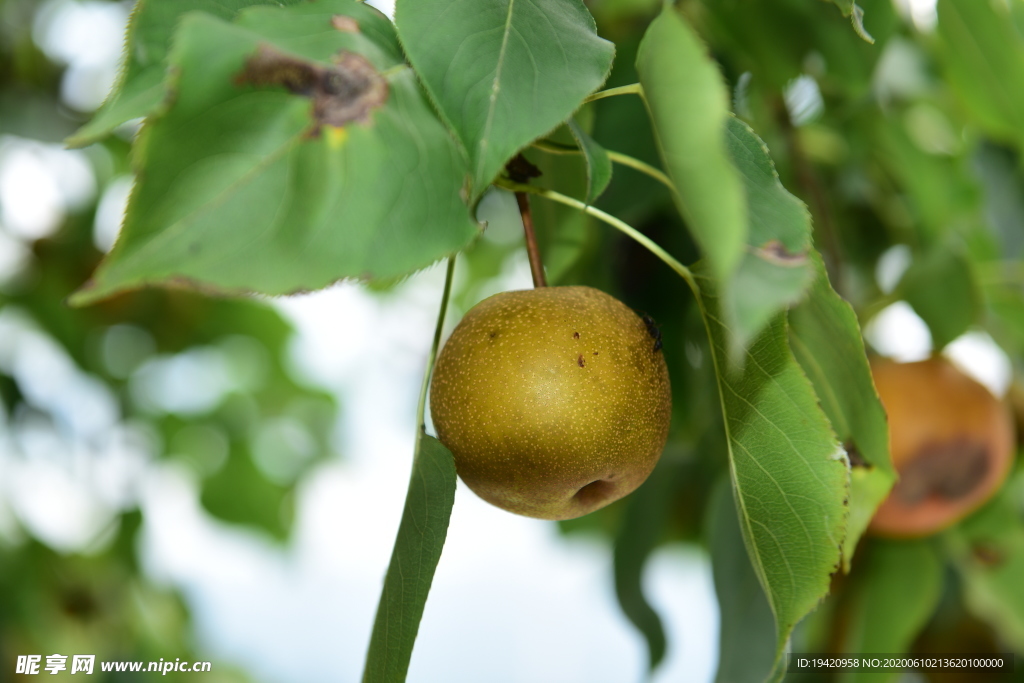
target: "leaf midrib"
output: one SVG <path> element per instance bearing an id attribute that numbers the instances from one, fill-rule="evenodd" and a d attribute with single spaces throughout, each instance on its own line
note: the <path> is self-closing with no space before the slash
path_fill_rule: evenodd
<path id="1" fill-rule="evenodd" d="M 508 39 L 511 32 L 512 17 L 515 0 L 509 0 L 501 46 L 499 50 L 495 73 L 492 83 L 487 114 L 482 136 L 477 146 L 478 157 L 474 175 L 479 177 L 485 164 L 486 159 L 484 152 L 488 146 L 490 131 L 496 109 L 498 95 L 501 89 L 500 82 L 507 49 Z"/>

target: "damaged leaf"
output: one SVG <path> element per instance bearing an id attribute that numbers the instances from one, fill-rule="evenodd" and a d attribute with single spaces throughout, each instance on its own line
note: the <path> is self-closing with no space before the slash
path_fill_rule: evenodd
<path id="1" fill-rule="evenodd" d="M 723 311 L 731 325 L 734 336 L 731 343 L 734 356 L 754 338 L 774 314 L 800 300 L 813 277 L 808 258 L 811 247 L 811 221 L 806 206 L 782 185 L 765 144 L 748 125 L 731 115 L 726 124 L 726 145 L 733 164 L 739 172 L 748 201 L 748 222 L 747 245 L 738 269 L 723 293 Z"/>
<path id="2" fill-rule="evenodd" d="M 332 66 L 324 66 L 295 58 L 262 43 L 255 54 L 247 60 L 244 69 L 235 80 L 238 85 L 271 86 L 276 85 L 285 87 L 290 92 L 310 98 L 313 103 L 313 117 L 317 134 L 321 125 L 341 127 L 351 122 L 369 123 L 371 112 L 384 105 L 388 96 L 387 82 L 367 59 L 359 54 L 343 51 Z M 332 21 L 332 26 L 337 24 L 336 16 Z"/>
<path id="3" fill-rule="evenodd" d="M 366 21 L 360 34 L 336 30 L 338 8 L 352 4 L 325 0 L 289 8 L 263 7 L 244 13 L 235 25 L 198 12 L 183 19 L 171 60 L 176 73 L 176 93 L 168 112 L 149 120 L 141 133 L 138 175 L 118 242 L 99 267 L 89 285 L 73 295 L 72 303 L 83 304 L 146 285 L 182 286 L 223 293 L 253 292 L 283 294 L 319 289 L 343 278 L 386 279 L 404 276 L 464 247 L 479 232 L 461 195 L 468 170 L 462 154 L 425 99 L 410 69 L 398 67 L 386 82 L 380 70 L 395 67 L 393 46 L 370 37 Z"/>

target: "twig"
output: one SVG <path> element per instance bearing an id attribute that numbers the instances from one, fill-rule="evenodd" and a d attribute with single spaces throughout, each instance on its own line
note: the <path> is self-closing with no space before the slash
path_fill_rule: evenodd
<path id="1" fill-rule="evenodd" d="M 674 192 L 674 187 L 668 176 L 661 170 L 640 160 L 625 154 L 611 150 L 604 149 L 610 160 L 615 163 L 626 166 L 645 174 L 663 184 Z M 581 150 L 577 147 L 566 145 L 548 140 L 539 140 L 532 143 L 533 147 L 542 151 L 553 154 L 582 154 Z"/>
<path id="2" fill-rule="evenodd" d="M 516 183 L 500 179 L 497 184 L 516 193 L 531 193 L 552 200 L 577 209 L 594 217 L 617 229 L 632 238 L 650 251 L 670 267 L 685 280 L 695 294 L 699 293 L 699 288 L 691 271 L 669 254 L 659 245 L 628 224 L 616 217 L 576 199 L 554 191 Z"/>
<path id="3" fill-rule="evenodd" d="M 543 265 L 534 229 L 528 196 L 526 191 L 516 189 L 515 195 L 521 215 L 524 229 L 527 250 L 534 286 L 536 288 L 547 286 Z"/>
<path id="4" fill-rule="evenodd" d="M 640 83 L 626 85 L 608 89 L 594 93 L 587 97 L 583 102 L 587 103 L 606 98 L 626 94 L 634 94 L 643 96 L 643 91 Z"/>

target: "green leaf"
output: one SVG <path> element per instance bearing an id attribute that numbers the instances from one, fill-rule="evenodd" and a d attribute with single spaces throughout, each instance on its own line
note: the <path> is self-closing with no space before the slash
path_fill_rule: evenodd
<path id="1" fill-rule="evenodd" d="M 729 116 L 728 93 L 718 66 L 708 55 L 705 47 L 678 11 L 668 4 L 647 29 L 639 48 L 636 65 L 660 153 L 675 189 L 674 198 L 681 214 L 716 278 L 723 281 L 734 272 L 742 259 L 747 235 L 747 203 L 740 177 L 730 160 L 725 137 Z"/>
<path id="2" fill-rule="evenodd" d="M 841 11 L 844 17 L 849 17 L 855 32 L 864 40 L 869 43 L 874 44 L 874 39 L 866 30 L 863 24 L 863 18 L 864 14 L 863 9 L 858 6 L 854 0 L 831 0 Z"/>
<path id="3" fill-rule="evenodd" d="M 165 80 L 168 65 L 167 58 L 171 48 L 172 36 L 182 16 L 191 11 L 202 11 L 222 19 L 230 20 L 242 9 L 254 5 L 261 4 L 260 0 L 177 0 L 170 2 L 163 0 L 138 0 L 132 12 L 129 23 L 121 72 L 117 83 L 104 104 L 94 117 L 66 142 L 72 147 L 85 146 L 108 135 L 116 128 L 127 121 L 149 115 L 159 107 L 167 95 Z M 299 0 L 276 0 L 275 5 L 292 5 Z"/>
<path id="4" fill-rule="evenodd" d="M 574 118 L 570 118 L 566 123 L 585 159 L 587 172 L 587 190 L 585 200 L 586 204 L 592 204 L 604 191 L 612 179 L 612 163 L 606 151 L 581 128 Z"/>
<path id="5" fill-rule="evenodd" d="M 1024 582 L 1020 581 L 1024 573 L 1024 513 L 1019 504 L 1019 492 L 1024 489 L 1024 477 L 1017 475 L 994 500 L 946 534 L 947 548 L 963 580 L 966 602 L 970 611 L 993 626 L 999 635 L 1019 653 L 1024 653 Z"/>
<path id="6" fill-rule="evenodd" d="M 201 500 L 203 507 L 212 515 L 227 522 L 259 528 L 282 540 L 287 537 L 291 522 L 293 498 L 291 488 L 279 485 L 269 481 L 258 471 L 247 449 L 235 447 L 223 468 L 202 483 Z"/>
<path id="7" fill-rule="evenodd" d="M 736 505 L 728 482 L 723 478 L 715 488 L 709 501 L 706 534 L 711 555 L 713 574 L 720 611 L 719 660 L 715 683 L 753 682 L 762 681 L 772 672 L 775 653 L 775 624 L 772 610 L 748 556 L 737 515 Z"/>
<path id="8" fill-rule="evenodd" d="M 567 119 L 591 92 L 601 86 L 609 72 L 614 52 L 613 44 L 598 37 L 594 21 L 581 0 L 498 0 L 482 3 L 475 0 L 397 0 L 395 14 L 397 29 L 411 63 L 446 121 L 463 144 L 470 160 L 473 196 L 479 196 L 518 150 Z"/>
<path id="9" fill-rule="evenodd" d="M 614 544 L 614 568 L 616 595 L 623 612 L 648 642 L 649 670 L 653 671 L 663 660 L 667 647 L 665 631 L 660 617 L 647 600 L 642 587 L 643 571 L 648 558 L 660 539 L 672 506 L 673 495 L 678 481 L 678 464 L 664 457 L 645 483 L 631 495 Z"/>
<path id="10" fill-rule="evenodd" d="M 357 4 L 341 0 L 325 0 L 295 8 L 260 8 L 241 16 L 239 27 L 196 12 L 184 18 L 171 61 L 179 75 L 173 107 L 147 124 L 139 141 L 141 165 L 120 238 L 89 284 L 73 297 L 74 304 L 88 303 L 125 289 L 155 284 L 194 287 L 216 291 L 279 294 L 320 288 L 345 277 L 386 279 L 408 274 L 464 247 L 478 233 L 464 200 L 465 163 L 456 146 L 419 91 L 413 72 L 399 64 L 392 45 L 375 43 L 367 33 L 336 30 L 337 17 Z M 336 96 L 321 88 L 297 96 L 282 86 L 291 78 L 324 79 L 328 75 L 358 82 L 358 95 Z M 331 60 L 344 53 L 341 64 Z"/>
<path id="11" fill-rule="evenodd" d="M 727 120 L 726 144 L 731 159 L 743 182 L 748 208 L 747 248 L 732 281 L 723 294 L 725 312 L 733 334 L 731 341 L 735 353 L 744 348 L 776 313 L 799 300 L 814 277 L 807 255 L 811 248 L 811 220 L 805 204 L 783 187 L 764 143 L 749 126 L 731 115 Z"/>
<path id="12" fill-rule="evenodd" d="M 363 679 L 364 683 L 397 683 L 405 680 L 417 632 L 437 564 L 445 541 L 456 489 L 456 471 L 452 455 L 440 442 L 428 435 L 421 433 L 406 502 L 385 581 L 372 632 Z"/>
<path id="13" fill-rule="evenodd" d="M 821 407 L 852 460 L 851 477 L 850 515 L 843 547 L 844 570 L 848 572 L 857 543 L 875 512 L 895 482 L 895 473 L 890 460 L 888 422 L 874 385 L 855 311 L 831 287 L 821 257 L 814 251 L 811 260 L 816 276 L 806 300 L 789 311 L 789 341 L 794 355 L 813 385 Z"/>
<path id="14" fill-rule="evenodd" d="M 717 283 L 705 273 L 698 271 L 702 307 L 716 370 L 729 447 L 730 468 L 742 531 L 755 572 L 763 586 L 776 619 L 776 666 L 795 624 L 818 604 L 829 589 L 831 574 L 838 568 L 846 527 L 849 472 L 846 457 L 817 401 L 813 388 L 789 350 L 785 316 L 777 316 L 747 350 L 741 372 L 730 367 L 728 340 L 731 334 L 722 321 Z"/>
<path id="15" fill-rule="evenodd" d="M 965 332 L 979 317 L 980 297 L 969 264 L 965 258 L 948 246 L 938 245 L 915 260 L 901 279 L 897 291 L 913 308 L 930 328 L 934 350 L 938 351 Z"/>
<path id="16" fill-rule="evenodd" d="M 1009 10 L 1009 3 L 971 0 L 939 0 L 938 5 L 938 35 L 941 40 L 941 59 L 945 64 L 949 84 L 958 96 L 960 104 L 992 137 L 1015 144 L 1019 150 L 1024 145 L 1024 90 L 1019 85 L 1024 82 L 1024 37 L 1015 29 Z"/>
<path id="17" fill-rule="evenodd" d="M 941 595 L 943 580 L 943 563 L 930 541 L 891 541 L 872 539 L 855 571 L 855 582 L 847 611 L 848 617 L 844 651 L 851 654 L 874 653 L 901 654 L 907 652 L 935 609 Z M 868 683 L 893 681 L 901 677 L 899 672 L 871 673 L 849 673 L 839 679 L 845 683 L 863 682 Z"/>

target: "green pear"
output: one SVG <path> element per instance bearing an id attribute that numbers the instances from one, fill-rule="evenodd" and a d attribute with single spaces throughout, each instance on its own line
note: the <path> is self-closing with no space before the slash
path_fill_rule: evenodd
<path id="1" fill-rule="evenodd" d="M 439 440 L 452 452 L 459 477 L 480 497 L 505 510 L 532 517 L 557 520 L 583 516 L 632 492 L 648 477 L 660 456 L 667 438 L 671 409 L 670 384 L 659 333 L 649 318 L 642 319 L 618 300 L 594 288 L 575 286 L 504 292 L 480 302 L 465 315 L 441 351 L 432 377 L 430 407 Z"/>

